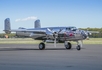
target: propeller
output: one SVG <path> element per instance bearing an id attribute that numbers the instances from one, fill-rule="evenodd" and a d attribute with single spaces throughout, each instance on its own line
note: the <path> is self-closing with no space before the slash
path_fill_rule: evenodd
<path id="1" fill-rule="evenodd" d="M 64 29 L 60 29 L 58 32 L 54 32 L 53 34 L 54 40 L 54 45 L 56 48 L 56 42 L 57 40 L 56 39 L 58 38 L 58 34 Z"/>
<path id="2" fill-rule="evenodd" d="M 81 34 L 83 35 L 84 39 L 89 39 L 89 36 L 93 34 L 91 33 L 100 33 L 97 31 L 90 31 L 86 30 L 88 31 L 84 30 L 81 30 Z"/>
<path id="3" fill-rule="evenodd" d="M 81 34 L 82 34 L 84 39 L 86 39 L 88 36 L 88 32 L 87 32 L 83 30 L 81 30 Z"/>
<path id="4" fill-rule="evenodd" d="M 47 29 L 47 35 L 52 35 L 54 40 L 54 47 L 56 47 L 56 42 L 57 40 L 56 39 L 58 38 L 58 34 L 63 30 L 61 29 L 57 32 L 55 32 L 52 30 L 48 28 Z"/>

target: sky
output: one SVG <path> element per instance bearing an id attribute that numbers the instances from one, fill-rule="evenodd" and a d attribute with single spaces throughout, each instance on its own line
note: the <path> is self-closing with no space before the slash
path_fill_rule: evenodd
<path id="1" fill-rule="evenodd" d="M 64 26 L 74 26 L 78 28 L 88 28 L 86 27 L 95 28 L 102 28 L 102 0 L 0 0 L 0 31 L 1 33 L 4 28 L 4 21 L 6 18 L 10 18 L 11 28 L 14 29 L 18 29 L 20 27 L 30 28 L 34 28 L 34 22 L 36 19 L 40 19 L 41 27 L 50 27 L 57 26 L 55 27 Z"/>

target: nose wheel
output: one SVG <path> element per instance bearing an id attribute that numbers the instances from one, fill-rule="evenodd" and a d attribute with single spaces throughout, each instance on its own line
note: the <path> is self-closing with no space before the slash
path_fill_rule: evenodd
<path id="1" fill-rule="evenodd" d="M 81 50 L 82 45 L 82 41 L 77 41 L 77 47 L 76 48 L 77 50 Z"/>
<path id="2" fill-rule="evenodd" d="M 81 50 L 81 46 L 79 44 L 76 48 L 77 50 Z"/>

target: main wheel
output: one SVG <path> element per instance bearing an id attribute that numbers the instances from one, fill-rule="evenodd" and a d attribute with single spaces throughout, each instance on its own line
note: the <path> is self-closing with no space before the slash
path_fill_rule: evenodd
<path id="1" fill-rule="evenodd" d="M 46 49 L 45 48 L 45 45 L 42 41 L 39 45 L 39 49 L 42 50 Z"/>
<path id="2" fill-rule="evenodd" d="M 72 47 L 71 43 L 68 42 L 65 46 L 66 49 L 71 49 Z"/>
<path id="3" fill-rule="evenodd" d="M 79 44 L 76 48 L 77 50 L 81 50 L 81 46 Z"/>

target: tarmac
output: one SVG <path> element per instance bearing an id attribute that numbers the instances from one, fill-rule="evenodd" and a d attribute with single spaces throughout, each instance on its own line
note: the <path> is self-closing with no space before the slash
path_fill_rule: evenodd
<path id="1" fill-rule="evenodd" d="M 102 70 L 102 45 L 83 45 L 82 49 L 79 52 L 76 48 L 76 45 L 73 45 L 72 49 L 69 50 L 65 49 L 64 45 L 62 44 L 57 44 L 57 48 L 56 46 L 55 48 L 53 44 L 48 44 L 46 45 L 46 49 L 44 50 L 40 50 L 38 49 L 38 45 L 30 44 L 0 44 L 0 70 Z"/>

